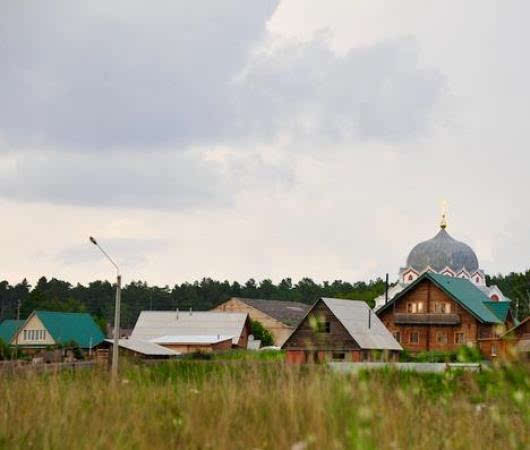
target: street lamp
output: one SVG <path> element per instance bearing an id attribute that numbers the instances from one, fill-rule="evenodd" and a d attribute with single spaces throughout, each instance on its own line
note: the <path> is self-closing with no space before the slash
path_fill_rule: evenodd
<path id="1" fill-rule="evenodd" d="M 109 255 L 103 250 L 94 237 L 90 236 L 89 238 L 90 242 L 96 246 L 111 263 L 116 269 L 117 273 L 117 281 L 115 303 L 114 328 L 114 339 L 112 357 L 112 362 L 111 371 L 113 379 L 117 379 L 118 371 L 118 359 L 119 345 L 120 323 L 120 313 L 121 291 L 121 277 L 119 268 Z"/>

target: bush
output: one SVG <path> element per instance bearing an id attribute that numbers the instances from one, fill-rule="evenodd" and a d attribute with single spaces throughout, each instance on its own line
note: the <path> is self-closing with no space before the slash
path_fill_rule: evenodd
<path id="1" fill-rule="evenodd" d="M 251 320 L 251 332 L 255 339 L 260 340 L 262 346 L 270 346 L 274 345 L 274 338 L 271 332 L 262 325 L 259 321 L 255 320 Z"/>
<path id="2" fill-rule="evenodd" d="M 11 359 L 12 355 L 12 350 L 9 346 L 9 345 L 5 343 L 1 338 L 0 340 L 0 360 L 7 360 Z"/>
<path id="3" fill-rule="evenodd" d="M 479 362 L 485 359 L 478 348 L 474 347 L 463 346 L 454 351 L 425 351 L 414 354 L 406 350 L 401 353 L 400 358 L 400 362 L 427 362 L 431 363 L 448 362 Z"/>

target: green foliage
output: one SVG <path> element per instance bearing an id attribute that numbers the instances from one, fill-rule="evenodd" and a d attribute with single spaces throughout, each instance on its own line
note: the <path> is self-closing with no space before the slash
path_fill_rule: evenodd
<path id="1" fill-rule="evenodd" d="M 58 344 L 57 347 L 58 348 L 72 351 L 76 359 L 80 360 L 84 359 L 84 355 L 78 344 L 75 340 L 71 340 L 63 343 Z"/>
<path id="2" fill-rule="evenodd" d="M 107 326 L 108 322 L 102 317 L 97 316 L 93 318 L 95 319 L 94 320 L 101 330 L 104 335 L 107 336 Z"/>
<path id="3" fill-rule="evenodd" d="M 224 281 L 217 281 L 206 277 L 200 280 L 167 286 L 151 286 L 143 281 L 132 281 L 122 289 L 122 328 L 129 328 L 133 326 L 141 310 L 173 310 L 178 307 L 182 309 L 208 310 L 232 297 L 239 297 L 273 299 L 311 304 L 319 297 L 331 297 L 366 301 L 372 307 L 376 297 L 384 293 L 385 283 L 381 278 L 367 282 L 352 282 L 339 280 L 317 283 L 307 276 L 296 282 L 287 277 L 276 284 L 269 279 L 258 281 L 252 278 L 244 283 Z M 41 277 L 32 289 L 26 279 L 12 286 L 6 281 L 0 281 L 0 320 L 16 318 L 17 303 L 21 304 L 21 317 L 24 318 L 35 309 L 69 312 L 87 312 L 96 317 L 112 323 L 115 292 L 115 285 L 108 281 L 94 281 L 85 286 L 80 284 L 74 285 L 58 279 Z M 497 284 L 502 291 L 518 305 L 518 318 L 521 319 L 530 314 L 530 270 L 520 273 L 511 273 L 505 276 L 499 275 L 487 278 L 488 284 Z"/>
<path id="4" fill-rule="evenodd" d="M 414 354 L 406 350 L 402 351 L 400 355 L 400 362 L 429 362 L 433 363 L 452 362 L 479 362 L 485 360 L 479 349 L 475 347 L 463 346 L 454 351 L 425 351 Z"/>
<path id="5" fill-rule="evenodd" d="M 285 300 L 312 304 L 318 297 L 331 297 L 364 300 L 373 305 L 373 299 L 384 292 L 384 281 L 380 279 L 366 283 L 337 280 L 330 282 L 317 283 L 306 277 L 295 283 L 289 278 L 284 278 L 277 285 L 267 278 L 259 282 L 251 278 L 245 283 L 212 280 L 208 278 L 193 282 L 186 282 L 169 287 L 149 286 L 145 281 L 133 281 L 122 288 L 121 321 L 123 328 L 129 328 L 134 325 L 140 312 L 144 310 L 173 310 L 178 307 L 182 310 L 208 310 L 232 297 L 240 297 Z M 68 312 L 87 312 L 96 318 L 101 318 L 108 322 L 112 322 L 115 293 L 115 285 L 107 281 L 94 281 L 85 286 L 80 284 L 74 285 L 58 279 L 41 277 L 33 289 L 25 280 L 13 287 L 6 281 L 0 283 L 0 320 L 16 317 L 17 303 L 21 303 L 21 317 L 26 317 L 35 309 Z"/>
<path id="6" fill-rule="evenodd" d="M 121 366 L 119 383 L 110 383 L 109 373 L 101 369 L 40 373 L 29 373 L 25 376 L 4 376 L 0 385 L 0 403 L 3 409 L 0 424 L 0 448 L 94 448 L 133 449 L 155 448 L 232 450 L 237 449 L 391 449 L 527 449 L 530 438 L 530 366 L 522 364 L 498 367 L 479 373 L 452 371 L 441 374 L 406 372 L 388 369 L 367 371 L 356 374 L 338 374 L 322 366 L 290 366 L 281 361 L 230 360 L 173 360 L 154 365 L 125 363 Z"/>
<path id="7" fill-rule="evenodd" d="M 262 346 L 270 346 L 274 345 L 274 338 L 272 334 L 268 329 L 264 327 L 262 323 L 256 320 L 251 320 L 251 333 L 256 340 L 260 340 Z"/>
<path id="8" fill-rule="evenodd" d="M 0 341 L 0 360 L 7 360 L 11 359 L 12 355 L 12 350 L 9 345 L 5 343 L 1 338 Z"/>

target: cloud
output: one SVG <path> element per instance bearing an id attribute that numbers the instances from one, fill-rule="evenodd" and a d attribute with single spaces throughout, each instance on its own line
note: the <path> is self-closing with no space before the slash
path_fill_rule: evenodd
<path id="1" fill-rule="evenodd" d="M 104 207 L 115 206 L 125 207 L 190 209 L 199 206 L 225 206 L 230 197 L 228 193 L 229 186 L 222 179 L 215 162 L 203 161 L 197 155 L 186 153 L 151 153 L 146 155 L 122 153 L 99 156 L 48 151 L 35 154 L 30 152 L 10 158 L 7 167 L 0 176 L 0 192 L 8 199 L 22 201 L 34 201 Z"/>
<path id="2" fill-rule="evenodd" d="M 410 37 L 354 49 L 341 56 L 331 50 L 326 35 L 318 34 L 306 43 L 284 42 L 268 34 L 266 26 L 277 6 L 278 1 L 254 2 L 232 0 L 225 2 L 167 2 L 160 8 L 145 7 L 141 2 L 92 2 L 81 5 L 31 2 L 9 5 L 0 28 L 0 60 L 7 61 L 4 82 L 0 84 L 0 133 L 4 157 L 0 174 L 0 196 L 21 201 L 39 201 L 63 204 L 182 209 L 229 206 L 237 194 L 251 186 L 290 185 L 292 178 L 288 155 L 328 144 L 354 143 L 369 140 L 398 142 L 415 139 L 430 130 L 430 115 L 442 93 L 445 81 L 438 71 L 420 66 L 417 43 Z M 257 148 L 287 138 L 280 163 L 267 161 Z M 219 145 L 232 149 L 223 169 L 203 155 Z"/>
<path id="3" fill-rule="evenodd" d="M 183 146 L 213 137 L 218 138 L 233 118 L 225 106 L 230 102 L 227 86 L 233 76 L 246 61 L 249 51 L 264 35 L 266 22 L 275 9 L 277 1 L 250 2 L 242 0 L 230 0 L 221 2 L 164 2 L 155 7 L 137 2 L 119 2 L 110 7 L 103 0 L 77 5 L 61 2 L 50 2 L 45 5 L 39 2 L 19 3 L 4 6 L 3 25 L 0 29 L 0 59 L 7 62 L 0 90 L 1 99 L 0 118 L 4 131 L 13 145 L 33 143 L 37 140 L 74 150 L 80 148 L 92 150 L 126 145 L 132 148 L 163 145 L 172 142 Z"/>
<path id="4" fill-rule="evenodd" d="M 420 67 L 418 46 L 414 38 L 404 38 L 385 41 L 376 45 L 352 49 L 342 57 L 333 53 L 324 34 L 319 33 L 313 40 L 303 43 L 292 43 L 274 51 L 264 51 L 251 59 L 240 80 L 238 86 L 242 93 L 239 97 L 239 133 L 243 135 L 251 130 L 258 135 L 274 137 L 280 132 L 287 132 L 300 139 L 334 142 L 345 139 L 356 142 L 360 140 L 371 139 L 393 142 L 416 138 L 431 131 L 431 113 L 444 89 L 445 80 L 438 70 Z"/>

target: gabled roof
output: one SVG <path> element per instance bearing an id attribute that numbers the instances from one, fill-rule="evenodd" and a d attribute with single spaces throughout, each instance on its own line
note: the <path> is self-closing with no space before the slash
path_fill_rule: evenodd
<path id="1" fill-rule="evenodd" d="M 487 301 L 483 303 L 494 313 L 497 318 L 503 322 L 505 322 L 508 316 L 509 311 L 511 306 L 510 302 L 502 301 Z"/>
<path id="2" fill-rule="evenodd" d="M 53 338 L 56 343 L 61 344 L 71 341 L 75 341 L 81 348 L 87 348 L 96 346 L 103 341 L 105 337 L 102 331 L 92 318 L 88 313 L 73 313 L 42 311 L 34 311 L 25 322 L 26 324 L 33 316 L 37 316 L 47 330 Z"/>
<path id="3" fill-rule="evenodd" d="M 297 327 L 293 332 L 291 336 L 297 331 L 305 319 L 318 304 L 319 302 L 323 302 L 362 349 L 373 350 L 402 350 L 401 346 L 380 320 L 364 301 L 361 301 L 330 298 L 320 298 L 312 306 L 304 318 L 300 322 Z"/>
<path id="4" fill-rule="evenodd" d="M 17 331 L 24 323 L 24 320 L 4 320 L 0 325 L 0 338 L 4 343 L 9 344 Z"/>
<path id="5" fill-rule="evenodd" d="M 289 301 L 285 301 L 261 299 L 254 299 L 234 297 L 231 299 L 240 301 L 258 310 L 283 323 L 287 325 L 293 326 L 298 324 L 300 320 L 304 317 L 309 310 L 311 306 L 303 303 Z"/>
<path id="6" fill-rule="evenodd" d="M 123 348 L 143 355 L 150 356 L 176 356 L 180 355 L 180 353 L 151 342 L 131 339 L 119 339 L 119 346 Z M 106 339 L 105 342 L 112 344 L 114 341 L 110 339 Z"/>
<path id="7" fill-rule="evenodd" d="M 427 279 L 432 282 L 460 305 L 481 322 L 498 324 L 503 322 L 486 306 L 485 302 L 491 301 L 483 292 L 467 279 L 443 276 L 443 275 L 430 272 L 425 272 L 412 283 L 399 293 L 389 302 L 378 309 L 377 314 L 380 314 L 423 281 Z"/>
<path id="8" fill-rule="evenodd" d="M 245 325 L 248 319 L 248 314 L 244 313 L 201 311 L 186 312 L 182 311 L 178 312 L 174 311 L 142 311 L 139 316 L 131 335 L 131 339 L 148 341 L 165 336 L 173 336 L 184 335 L 189 336 L 220 335 L 233 337 L 232 344 L 237 344 L 243 331 Z"/>

